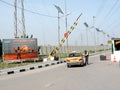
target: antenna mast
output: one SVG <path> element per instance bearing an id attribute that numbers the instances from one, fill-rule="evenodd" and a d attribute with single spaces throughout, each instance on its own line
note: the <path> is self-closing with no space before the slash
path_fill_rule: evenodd
<path id="1" fill-rule="evenodd" d="M 21 19 L 18 18 L 17 12 L 18 13 L 19 13 L 17 9 L 18 9 L 18 5 L 17 2 L 19 0 L 15 0 L 14 3 L 15 10 L 14 13 L 14 28 L 15 32 L 14 33 L 14 37 L 17 38 L 21 37 L 22 38 L 26 38 L 26 32 L 25 27 L 25 23 L 24 10 L 24 0 L 20 0 L 21 7 L 19 7 L 20 10 L 21 8 Z M 19 25 L 17 24 L 21 24 L 22 25 L 17 26 Z M 18 23 L 18 19 L 19 21 L 19 23 Z M 18 33 L 19 30 L 20 33 Z M 20 28 L 20 26 L 21 26 L 21 27 Z"/>
<path id="2" fill-rule="evenodd" d="M 14 13 L 14 30 L 15 28 L 14 36 L 15 38 L 19 37 L 17 35 L 18 30 L 17 32 L 17 0 L 15 0 L 14 3 L 15 10 Z"/>
<path id="3" fill-rule="evenodd" d="M 21 0 L 21 4 L 22 8 L 21 10 L 22 16 L 22 28 L 23 34 L 23 38 L 26 38 L 26 33 L 25 28 L 25 24 L 24 11 L 24 3 L 23 5 L 24 0 Z"/>

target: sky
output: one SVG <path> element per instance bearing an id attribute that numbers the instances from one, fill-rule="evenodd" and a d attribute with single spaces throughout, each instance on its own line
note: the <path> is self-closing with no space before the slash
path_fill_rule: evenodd
<path id="1" fill-rule="evenodd" d="M 79 20 L 78 24 L 70 35 L 68 39 L 68 44 L 73 46 L 94 45 L 107 44 L 107 40 L 111 39 L 111 37 L 120 37 L 120 30 L 119 32 L 120 26 L 120 19 L 119 21 L 120 15 L 120 0 L 29 0 L 24 0 L 24 5 L 25 27 L 26 33 L 29 37 L 32 33 L 34 38 L 37 38 L 38 42 L 38 45 L 58 45 L 58 12 L 54 5 L 56 5 L 60 7 L 64 14 L 60 14 L 60 39 L 62 39 L 66 31 L 65 14 L 65 1 L 66 1 L 66 14 L 68 14 L 67 19 L 67 29 L 68 31 L 79 15 L 82 13 L 82 15 Z M 14 0 L 0 0 L 0 39 L 13 39 L 15 31 L 14 26 Z M 21 28 L 21 9 L 19 8 L 17 9 L 18 25 L 18 29 L 20 30 Z M 18 7 L 21 7 L 20 0 L 18 0 L 17 3 Z M 84 24 L 85 22 L 87 23 L 89 27 L 87 29 Z M 99 32 L 95 29 L 96 28 L 104 32 Z M 90 28 L 94 25 L 95 28 Z M 20 31 L 17 33 L 20 33 L 21 35 Z M 66 45 L 66 43 L 63 44 Z"/>

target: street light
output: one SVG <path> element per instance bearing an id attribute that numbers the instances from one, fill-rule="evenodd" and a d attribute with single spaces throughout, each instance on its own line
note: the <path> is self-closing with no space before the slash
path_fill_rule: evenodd
<path id="1" fill-rule="evenodd" d="M 95 27 L 94 29 L 94 40 L 95 50 L 95 54 L 96 52 L 96 33 Z M 93 26 L 94 28 L 95 26 L 95 16 L 93 16 Z"/>
<path id="2" fill-rule="evenodd" d="M 67 7 L 66 0 L 65 1 L 65 19 L 66 31 L 67 33 Z M 68 54 L 68 38 L 67 40 L 67 56 Z"/>
<path id="3" fill-rule="evenodd" d="M 87 23 L 85 21 L 84 24 L 86 28 L 86 33 L 87 45 L 88 47 L 88 27 L 89 27 Z"/>
<path id="4" fill-rule="evenodd" d="M 65 4 L 65 19 L 66 31 L 67 32 L 68 25 L 67 24 L 67 16 L 71 14 L 69 13 L 68 15 L 67 12 L 67 5 L 66 0 L 64 0 Z M 67 39 L 67 44 L 66 42 L 67 46 L 67 57 L 68 55 L 68 51 L 69 53 L 68 46 L 68 37 Z"/>
<path id="5" fill-rule="evenodd" d="M 60 18 L 59 14 L 62 13 L 60 14 L 64 14 L 60 7 L 56 5 L 54 5 L 55 7 L 58 11 L 58 45 L 61 45 L 59 44 L 60 40 Z M 60 54 L 59 57 L 60 59 Z"/>
<path id="6" fill-rule="evenodd" d="M 59 14 L 62 13 L 60 14 L 64 14 L 60 7 L 56 5 L 54 5 L 55 7 L 58 11 L 58 44 L 59 46 L 60 38 L 60 18 Z"/>

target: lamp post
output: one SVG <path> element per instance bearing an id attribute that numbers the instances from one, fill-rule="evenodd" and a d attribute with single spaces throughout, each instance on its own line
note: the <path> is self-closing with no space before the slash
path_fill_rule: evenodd
<path id="1" fill-rule="evenodd" d="M 67 33 L 67 7 L 66 0 L 65 1 L 65 19 L 66 31 Z M 68 53 L 68 38 L 67 40 L 67 55 Z"/>
<path id="2" fill-rule="evenodd" d="M 94 33 L 94 40 L 95 50 L 95 54 L 96 52 L 96 31 L 94 26 L 95 24 L 95 16 L 93 16 L 93 21 Z"/>
<path id="3" fill-rule="evenodd" d="M 105 34 L 106 34 L 102 29 L 103 37 L 103 41 L 104 39 L 103 44 L 104 48 L 103 46 L 104 49 L 104 52 L 106 52 L 105 49 L 105 37 L 106 39 Z"/>
<path id="4" fill-rule="evenodd" d="M 87 45 L 88 47 L 88 27 L 89 27 L 87 23 L 85 21 L 84 24 L 86 28 L 86 33 Z"/>
<path id="5" fill-rule="evenodd" d="M 58 11 L 58 44 L 59 46 L 60 38 L 60 13 L 63 14 L 64 14 L 60 7 L 56 5 L 54 5 L 55 7 Z"/>
<path id="6" fill-rule="evenodd" d="M 55 7 L 58 11 L 58 45 L 61 45 L 59 44 L 60 40 L 60 13 L 63 14 L 64 14 L 60 7 L 55 5 L 54 4 Z M 59 57 L 60 59 L 60 55 L 59 53 Z"/>

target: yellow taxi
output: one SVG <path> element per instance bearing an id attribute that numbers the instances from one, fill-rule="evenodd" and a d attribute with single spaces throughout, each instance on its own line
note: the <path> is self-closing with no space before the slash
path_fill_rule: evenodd
<path id="1" fill-rule="evenodd" d="M 66 60 L 67 66 L 67 67 L 71 67 L 73 65 L 85 65 L 85 59 L 83 55 L 81 54 L 83 53 L 75 52 L 71 52 L 73 53 L 69 53 L 69 55 Z"/>

